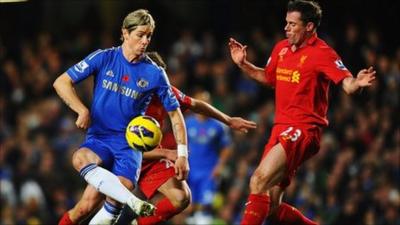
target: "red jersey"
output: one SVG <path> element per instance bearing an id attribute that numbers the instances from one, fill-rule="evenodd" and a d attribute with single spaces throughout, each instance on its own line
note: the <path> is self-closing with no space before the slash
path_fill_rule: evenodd
<path id="1" fill-rule="evenodd" d="M 138 183 L 140 188 L 147 198 L 151 198 L 157 191 L 157 189 L 169 179 L 175 176 L 174 164 L 170 161 L 165 159 L 159 160 L 143 160 L 142 163 L 141 175 Z M 163 126 L 163 120 L 167 115 L 167 111 L 165 110 L 158 97 L 154 97 L 149 104 L 147 109 L 146 114 L 155 118 L 159 122 L 161 127 Z M 181 110 L 184 111 L 189 108 L 192 102 L 192 99 L 184 94 L 179 90 L 172 86 L 172 90 L 176 97 L 180 105 Z M 163 136 L 163 143 L 165 139 L 169 139 L 169 141 L 175 145 L 175 140 L 173 135 L 167 134 Z"/>
<path id="2" fill-rule="evenodd" d="M 275 102 L 276 106 L 275 113 L 275 124 L 316 124 L 322 126 L 328 126 L 327 114 L 329 86 L 332 80 L 336 85 L 347 77 L 352 75 L 343 64 L 340 58 L 335 51 L 322 40 L 315 35 L 309 39 L 304 47 L 299 48 L 293 52 L 287 39 L 283 40 L 276 44 L 265 68 L 265 74 L 268 83 L 275 88 Z"/>
<path id="3" fill-rule="evenodd" d="M 167 116 L 167 112 L 164 108 L 159 99 L 158 96 L 154 96 L 149 104 L 145 114 L 146 115 L 152 116 L 154 118 L 159 122 L 161 127 L 163 126 L 163 121 L 166 116 Z M 183 111 L 187 110 L 190 107 L 191 103 L 191 98 L 182 93 L 180 90 L 172 86 L 171 85 L 172 90 L 176 97 L 180 105 L 180 109 Z"/>

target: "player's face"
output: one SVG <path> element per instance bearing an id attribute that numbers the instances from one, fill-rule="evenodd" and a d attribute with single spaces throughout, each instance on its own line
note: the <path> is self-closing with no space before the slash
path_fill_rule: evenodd
<path id="1" fill-rule="evenodd" d="M 301 19 L 301 13 L 296 11 L 292 11 L 294 12 L 288 12 L 286 16 L 286 21 L 287 23 L 285 27 L 286 35 L 287 39 L 288 37 L 288 42 L 292 45 L 300 46 L 304 41 L 306 36 L 306 31 L 307 31 L 306 27 Z"/>
<path id="2" fill-rule="evenodd" d="M 124 42 L 126 42 L 130 49 L 131 50 L 132 50 L 135 55 L 140 55 L 144 53 L 150 43 L 153 32 L 153 28 L 151 26 L 147 25 L 142 25 L 144 26 L 138 26 L 134 31 L 133 29 L 130 33 L 126 30 L 123 31 Z"/>

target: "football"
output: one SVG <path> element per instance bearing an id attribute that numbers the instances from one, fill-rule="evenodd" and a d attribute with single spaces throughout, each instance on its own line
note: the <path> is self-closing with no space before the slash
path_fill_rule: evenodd
<path id="1" fill-rule="evenodd" d="M 128 143 L 131 148 L 144 152 L 150 151 L 157 147 L 160 143 L 162 138 L 162 132 L 159 124 L 157 120 L 152 117 L 148 116 L 138 116 L 131 120 L 126 128 L 126 132 L 125 136 Z"/>

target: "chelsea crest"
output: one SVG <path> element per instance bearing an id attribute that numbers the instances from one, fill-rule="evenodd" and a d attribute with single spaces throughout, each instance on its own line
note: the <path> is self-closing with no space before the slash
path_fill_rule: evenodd
<path id="1" fill-rule="evenodd" d="M 148 81 L 142 78 L 140 78 L 136 83 L 137 86 L 141 88 L 145 88 L 148 87 L 149 83 Z"/>

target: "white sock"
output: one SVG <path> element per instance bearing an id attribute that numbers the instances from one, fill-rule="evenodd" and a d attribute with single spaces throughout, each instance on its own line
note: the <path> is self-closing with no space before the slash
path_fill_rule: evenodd
<path id="1" fill-rule="evenodd" d="M 117 207 L 106 201 L 103 206 L 90 221 L 89 224 L 90 225 L 111 225 L 117 218 L 121 211 L 121 207 Z"/>
<path id="2" fill-rule="evenodd" d="M 130 192 L 120 181 L 117 176 L 105 169 L 94 164 L 90 164 L 81 169 L 80 174 L 88 183 L 92 185 L 100 192 L 119 202 L 125 204 L 131 197 L 136 200 L 140 200 Z"/>

